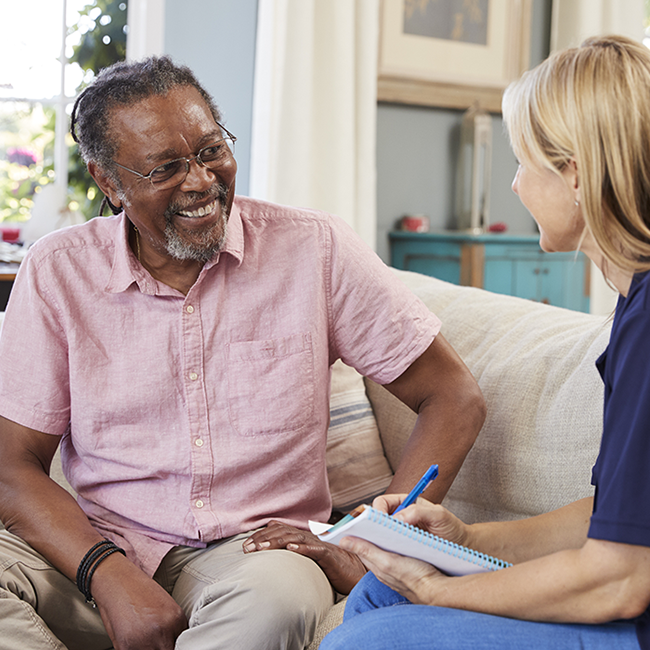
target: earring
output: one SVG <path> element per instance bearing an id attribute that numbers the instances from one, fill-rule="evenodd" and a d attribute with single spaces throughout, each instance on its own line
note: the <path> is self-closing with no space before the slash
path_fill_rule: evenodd
<path id="1" fill-rule="evenodd" d="M 579 202 L 576 200 L 574 200 L 574 202 L 575 206 L 579 206 Z"/>

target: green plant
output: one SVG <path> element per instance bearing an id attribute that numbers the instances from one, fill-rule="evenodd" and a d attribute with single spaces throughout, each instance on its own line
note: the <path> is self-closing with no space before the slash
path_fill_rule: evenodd
<path id="1" fill-rule="evenodd" d="M 26 221 L 30 216 L 34 197 L 41 187 L 53 181 L 54 175 L 52 158 L 54 134 L 54 108 L 43 108 L 40 104 L 32 105 L 22 102 L 4 105 L 0 114 L 0 132 L 3 145 L 1 150 L 0 167 L 0 221 Z"/>
<path id="2" fill-rule="evenodd" d="M 82 33 L 79 42 L 74 48 L 70 62 L 79 64 L 86 73 L 84 81 L 78 89 L 78 93 L 101 69 L 126 58 L 126 34 L 127 0 L 95 0 L 86 5 L 79 13 L 79 21 L 70 28 L 69 34 Z M 85 165 L 78 154 L 77 146 L 73 144 L 70 148 L 68 175 L 71 198 L 77 203 L 78 208 L 87 219 L 97 216 L 103 196 L 96 186 Z"/>

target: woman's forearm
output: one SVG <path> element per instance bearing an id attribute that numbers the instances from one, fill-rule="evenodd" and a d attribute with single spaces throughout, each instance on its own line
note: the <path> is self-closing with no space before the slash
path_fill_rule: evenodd
<path id="1" fill-rule="evenodd" d="M 551 512 L 521 520 L 475 524 L 468 527 L 469 538 L 465 544 L 474 549 L 516 564 L 551 554 L 561 550 L 582 548 L 586 540 L 593 503 L 593 498 L 585 498 Z"/>
<path id="2" fill-rule="evenodd" d="M 421 602 L 434 605 L 451 607 L 528 620 L 559 622 L 600 623 L 621 618 L 631 618 L 644 612 L 650 602 L 650 580 L 647 576 L 650 568 L 650 548 L 596 540 L 589 540 L 583 548 L 563 551 L 492 573 L 453 578 L 439 574 L 431 576 L 418 595 Z"/>

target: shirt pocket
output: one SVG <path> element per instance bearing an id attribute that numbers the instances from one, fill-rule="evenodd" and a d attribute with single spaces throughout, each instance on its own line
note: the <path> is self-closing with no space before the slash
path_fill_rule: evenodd
<path id="1" fill-rule="evenodd" d="M 228 347 L 228 381 L 229 413 L 232 426 L 242 435 L 274 434 L 291 431 L 297 431 L 310 425 L 313 421 L 315 392 L 312 341 L 309 332 L 276 339 L 230 343 Z"/>

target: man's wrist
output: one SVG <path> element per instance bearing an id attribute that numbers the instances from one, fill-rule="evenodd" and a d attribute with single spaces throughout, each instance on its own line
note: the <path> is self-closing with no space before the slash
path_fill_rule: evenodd
<path id="1" fill-rule="evenodd" d="M 77 570 L 76 577 L 76 583 L 78 588 L 85 597 L 87 603 L 92 604 L 94 608 L 96 605 L 91 592 L 91 582 L 96 570 L 102 562 L 115 553 L 120 553 L 126 556 L 125 551 L 119 547 L 112 541 L 105 539 L 92 546 L 82 559 Z"/>

